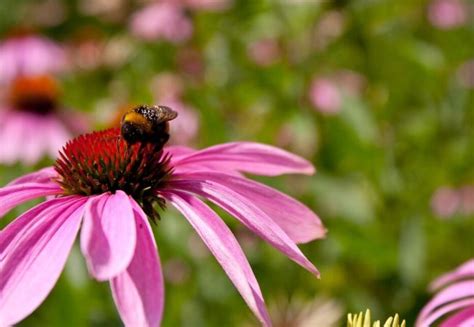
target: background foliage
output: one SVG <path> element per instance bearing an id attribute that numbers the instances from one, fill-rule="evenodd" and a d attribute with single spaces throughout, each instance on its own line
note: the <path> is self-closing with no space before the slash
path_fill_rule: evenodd
<path id="1" fill-rule="evenodd" d="M 371 308 L 373 317 L 382 318 L 397 312 L 411 325 L 428 298 L 427 285 L 433 278 L 474 256 L 472 210 L 455 210 L 446 216 L 434 210 L 433 196 L 440 187 L 459 189 L 474 184 L 474 113 L 472 84 L 466 82 L 462 64 L 474 59 L 474 25 L 471 21 L 450 29 L 438 27 L 428 20 L 429 2 L 388 0 L 364 1 L 235 1 L 224 10 L 185 10 L 194 27 L 192 36 L 186 42 L 142 41 L 129 33 L 129 15 L 145 4 L 128 1 L 113 1 L 118 8 L 91 13 L 86 10 L 88 1 L 46 1 L 60 6 L 64 11 L 56 23 L 41 23 L 41 2 L 3 0 L 0 6 L 0 35 L 6 36 L 14 27 L 32 24 L 38 32 L 73 48 L 84 38 L 100 50 L 91 57 L 97 64 L 77 68 L 61 76 L 64 104 L 89 115 L 97 128 L 106 127 L 120 106 L 130 103 L 149 103 L 157 100 L 151 84 L 158 73 L 167 72 L 182 79 L 184 87 L 183 102 L 199 114 L 200 128 L 190 143 L 198 148 L 233 140 L 250 140 L 274 144 L 307 157 L 316 165 L 318 172 L 313 177 L 287 176 L 261 180 L 303 201 L 321 216 L 329 232 L 326 239 L 303 245 L 302 250 L 321 271 L 322 279 L 318 280 L 248 233 L 232 219 L 226 219 L 241 241 L 262 288 L 276 325 L 291 326 L 290 317 L 303 309 L 322 316 L 338 316 Z M 164 326 L 251 326 L 257 323 L 224 273 L 181 216 L 168 209 L 154 229 L 167 278 Z M 22 326 L 64 325 L 77 326 L 114 326 L 120 324 L 106 283 L 100 284 L 89 278 L 80 252 L 76 248 L 58 284 L 43 305 Z M 311 100 L 311 84 L 319 78 L 327 79 L 335 85 L 340 102 L 331 113 L 326 112 Z M 0 180 L 3 185 L 14 177 L 51 163 L 51 158 L 31 168 L 20 165 L 0 167 Z M 271 45 L 270 55 L 255 59 L 251 51 L 263 40 Z M 119 44 L 118 59 L 105 58 L 110 42 Z M 465 207 L 474 203 L 472 190 L 464 197 Z M 25 206 L 9 214 L 3 225 L 24 210 Z"/>

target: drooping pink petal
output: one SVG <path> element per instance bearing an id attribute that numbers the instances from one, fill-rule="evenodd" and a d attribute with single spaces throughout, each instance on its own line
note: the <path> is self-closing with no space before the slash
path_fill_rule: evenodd
<path id="1" fill-rule="evenodd" d="M 135 13 L 131 18 L 130 27 L 132 34 L 142 39 L 150 41 L 163 39 L 175 43 L 181 43 L 187 40 L 192 35 L 193 25 L 185 13 L 184 9 L 178 1 L 169 1 L 165 2 L 156 2 L 149 5 Z"/>
<path id="2" fill-rule="evenodd" d="M 35 230 L 37 224 L 42 223 L 41 217 L 46 216 L 69 204 L 73 204 L 78 200 L 73 196 L 68 196 L 66 197 L 58 198 L 46 201 L 32 208 L 17 218 L 8 225 L 9 226 L 0 232 L 0 262 L 4 261 L 5 257 L 11 249 L 15 248 L 20 241 L 26 238 L 29 231 Z"/>
<path id="3" fill-rule="evenodd" d="M 256 206 L 262 210 L 296 243 L 305 243 L 325 236 L 326 230 L 319 218 L 316 214 L 303 204 L 288 196 L 274 189 L 246 178 L 238 177 L 216 172 L 208 172 L 204 173 L 198 173 L 188 174 L 183 178 L 188 179 L 211 180 L 224 185 L 246 198 Z"/>
<path id="4" fill-rule="evenodd" d="M 418 320 L 416 326 L 419 327 L 428 327 L 433 326 L 433 323 L 443 316 L 451 312 L 455 312 L 457 310 L 470 306 L 474 306 L 474 299 L 467 299 L 456 301 L 450 302 L 435 309 L 429 312 L 425 316 Z M 459 327 L 459 325 L 445 325 L 443 322 L 442 326 L 449 327 L 455 327 L 453 326 Z"/>
<path id="5" fill-rule="evenodd" d="M 60 275 L 79 229 L 84 207 L 85 199 L 81 197 L 69 197 L 49 201 L 42 204 L 40 210 L 30 210 L 17 219 L 22 223 L 8 225 L 0 235 L 1 244 L 0 249 L 1 258 L 0 267 L 2 274 L 0 280 L 0 325 L 5 326 L 12 325 L 22 320 L 38 307 L 50 292 Z M 56 205 L 54 210 L 48 210 L 50 204 Z M 64 200 L 63 205 L 58 205 L 60 200 Z M 10 238 L 8 243 L 4 241 L 6 237 Z M 9 230 L 14 228 L 14 234 Z M 10 246 L 12 241 L 16 246 Z"/>
<path id="6" fill-rule="evenodd" d="M 30 182 L 32 183 L 27 183 L 11 185 L 0 188 L 0 218 L 6 213 L 14 207 L 22 203 L 32 199 L 44 196 L 51 195 L 61 194 L 63 192 L 58 184 L 48 183 L 49 184 L 38 183 Z"/>
<path id="7" fill-rule="evenodd" d="M 57 73 L 64 70 L 67 66 L 67 62 L 64 49 L 54 42 L 48 39 L 38 36 L 31 35 L 9 38 L 0 43 L 0 83 L 8 83 L 15 78 L 21 75 L 39 75 L 53 73 Z"/>
<path id="8" fill-rule="evenodd" d="M 471 306 L 457 313 L 444 321 L 440 326 L 443 327 L 449 327 L 453 326 L 464 327 L 470 327 L 474 326 L 474 305 L 471 305 Z"/>
<path id="9" fill-rule="evenodd" d="M 457 280 L 470 277 L 474 279 L 474 259 L 471 259 L 460 266 L 455 270 L 447 273 L 439 277 L 431 283 L 430 288 L 433 291 L 439 289 L 444 286 Z"/>
<path id="10" fill-rule="evenodd" d="M 49 183 L 57 185 L 52 179 L 58 177 L 58 175 L 53 167 L 46 167 L 35 172 L 24 175 L 14 180 L 7 184 L 7 186 L 17 185 L 27 183 L 34 183 L 49 184 Z"/>
<path id="11" fill-rule="evenodd" d="M 217 215 L 207 206 L 201 201 L 185 193 L 175 191 L 172 193 L 163 193 L 163 196 L 171 202 L 188 220 L 223 268 L 250 308 L 264 326 L 271 326 L 271 321 L 265 306 L 264 300 L 257 281 L 247 260 L 240 246 L 231 231 Z"/>
<path id="12" fill-rule="evenodd" d="M 193 179 L 192 174 L 180 175 L 178 174 L 174 176 L 179 180 L 172 180 L 168 182 L 165 191 L 181 190 L 186 192 L 190 192 L 204 197 L 218 205 L 235 217 L 248 228 L 260 237 L 294 261 L 314 274 L 319 277 L 319 272 L 309 260 L 304 255 L 286 233 L 263 211 L 250 200 L 243 196 L 226 185 L 213 180 L 201 179 Z"/>
<path id="13" fill-rule="evenodd" d="M 313 174 L 315 170 L 312 164 L 306 160 L 298 156 L 278 148 L 268 145 L 250 142 L 233 142 L 214 146 L 192 153 L 187 156 L 183 156 L 174 162 L 174 166 L 177 172 L 183 167 L 189 165 L 201 165 L 210 166 L 217 170 L 226 171 L 237 171 L 251 173 L 259 175 L 272 176 L 291 173 Z"/>
<path id="14" fill-rule="evenodd" d="M 130 263 L 135 252 L 136 238 L 134 215 L 130 199 L 124 192 L 119 190 L 114 194 L 104 194 L 90 199 L 86 206 L 83 224 L 81 232 L 81 249 L 86 260 L 89 271 L 95 278 L 102 281 L 111 279 L 124 271 Z"/>
<path id="15" fill-rule="evenodd" d="M 448 303 L 470 297 L 474 301 L 474 280 L 469 280 L 456 283 L 442 290 L 426 305 L 420 313 L 418 320 L 417 326 L 429 326 L 431 322 L 432 322 L 443 314 L 437 315 L 439 312 L 434 309 Z M 452 309 L 445 312 L 446 313 L 450 311 L 456 309 Z"/>
<path id="16" fill-rule="evenodd" d="M 127 270 L 112 279 L 110 283 L 113 297 L 121 318 L 126 326 L 159 326 L 162 318 L 164 303 L 164 283 L 158 251 L 154 239 L 152 231 L 145 214 L 142 210 L 136 203 L 132 202 L 136 227 L 136 237 L 137 241 L 134 256 Z"/>

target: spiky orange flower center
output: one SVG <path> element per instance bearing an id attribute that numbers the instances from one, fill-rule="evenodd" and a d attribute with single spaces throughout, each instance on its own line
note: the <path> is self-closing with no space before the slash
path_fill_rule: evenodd
<path id="1" fill-rule="evenodd" d="M 163 206 L 165 202 L 156 195 L 157 190 L 162 187 L 171 171 L 169 164 L 170 156 L 166 154 L 162 150 L 152 143 L 138 143 L 130 145 L 122 138 L 119 129 L 108 129 L 108 130 L 82 135 L 68 142 L 62 151 L 55 164 L 55 168 L 59 175 L 58 182 L 67 194 L 90 195 L 99 194 L 121 190 L 134 198 L 151 218 L 158 217 L 153 207 L 156 204 Z"/>
<path id="2" fill-rule="evenodd" d="M 54 79 L 48 76 L 19 77 L 12 83 L 9 94 L 9 101 L 15 109 L 42 114 L 46 114 L 49 113 L 55 109 L 57 105 L 57 101 L 60 92 L 59 87 Z"/>

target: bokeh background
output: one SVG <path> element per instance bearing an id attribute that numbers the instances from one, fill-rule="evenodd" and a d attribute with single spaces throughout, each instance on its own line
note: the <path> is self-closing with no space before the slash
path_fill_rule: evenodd
<path id="1" fill-rule="evenodd" d="M 200 147 L 236 140 L 248 140 L 274 144 L 310 159 L 319 170 L 313 177 L 289 176 L 259 179 L 303 201 L 320 215 L 328 230 L 327 238 L 300 246 L 322 273 L 320 281 L 260 241 L 219 210 L 238 237 L 258 278 L 275 326 L 344 326 L 345 314 L 371 308 L 373 317 L 383 318 L 398 312 L 411 325 L 430 296 L 427 287 L 431 280 L 474 256 L 474 129 L 474 3 L 467 0 L 369 0 L 365 1 L 273 0 L 188 0 L 164 1 L 100 0 L 1 0 L 0 9 L 0 46 L 13 38 L 31 36 L 48 38 L 62 49 L 66 65 L 53 73 L 61 88 L 60 104 L 87 120 L 86 131 L 114 126 L 122 110 L 136 103 L 166 103 L 181 113 L 173 127 L 172 143 Z M 154 228 L 166 278 L 166 304 L 163 326 L 254 326 L 258 323 L 220 267 L 182 217 L 170 208 Z M 121 324 L 107 286 L 90 279 L 79 251 L 76 247 L 59 282 L 42 306 L 19 326 L 116 326 Z M 17 162 L 0 165 L 1 186 L 19 175 L 51 164 L 54 159 L 46 157 L 33 165 Z M 33 203 L 15 209 L 0 224 L 4 226 Z M 1 132 L 0 147 L 13 142 Z M 8 93 L 8 83 L 2 83 L 0 93 Z M 19 52 L 33 55 L 27 47 Z"/>

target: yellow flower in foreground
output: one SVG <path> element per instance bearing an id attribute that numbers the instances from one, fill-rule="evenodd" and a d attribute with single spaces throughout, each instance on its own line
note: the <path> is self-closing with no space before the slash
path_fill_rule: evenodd
<path id="1" fill-rule="evenodd" d="M 371 321 L 370 309 L 366 309 L 365 315 L 361 312 L 358 314 L 348 314 L 347 319 L 347 327 L 380 327 L 381 325 L 380 321 L 377 321 L 372 324 Z M 387 319 L 383 325 L 383 327 L 406 327 L 406 323 L 404 319 L 400 324 L 398 313 L 394 316 Z"/>

